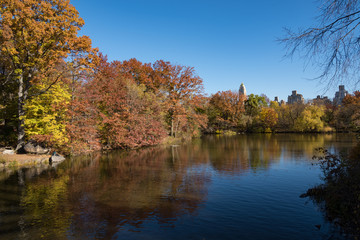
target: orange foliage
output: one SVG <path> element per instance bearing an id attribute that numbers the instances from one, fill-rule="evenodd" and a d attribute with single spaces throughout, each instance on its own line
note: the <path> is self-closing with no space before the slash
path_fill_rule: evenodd
<path id="1" fill-rule="evenodd" d="M 223 120 L 227 120 L 234 124 L 237 124 L 243 112 L 245 111 L 244 106 L 244 101 L 246 100 L 244 95 L 239 95 L 239 93 L 234 91 L 224 91 L 218 92 L 210 97 L 210 105 L 211 105 L 220 112 L 220 116 Z"/>
<path id="2" fill-rule="evenodd" d="M 204 103 L 202 79 L 196 75 L 193 67 L 190 67 L 178 65 L 173 65 L 169 62 L 158 60 L 153 66 L 156 76 L 156 80 L 159 84 L 159 90 L 165 94 L 166 100 L 165 102 L 167 111 L 167 120 L 170 127 L 170 136 L 176 136 L 177 133 L 181 132 L 185 132 L 191 135 L 199 128 L 203 128 L 206 126 L 207 118 L 205 114 L 201 114 L 201 109 Z"/>
<path id="3" fill-rule="evenodd" d="M 24 122 L 25 110 L 24 106 L 27 100 L 32 95 L 40 95 L 48 90 L 58 81 L 62 80 L 67 68 L 64 62 L 68 60 L 69 55 L 77 55 L 76 60 L 73 64 L 82 65 L 91 61 L 90 55 L 97 51 L 91 48 L 91 41 L 87 36 L 78 37 L 77 33 L 84 24 L 77 11 L 67 0 L 49 0 L 45 1 L 29 0 L 2 0 L 0 11 L 0 54 L 8 63 L 6 73 L 7 81 L 11 81 L 16 82 L 18 89 L 18 116 L 19 120 L 18 133 L 18 149 L 24 144 L 25 136 Z M 40 92 L 36 87 L 37 83 L 45 86 Z"/>
<path id="4" fill-rule="evenodd" d="M 355 91 L 353 95 L 350 94 L 345 96 L 342 102 L 342 105 L 346 106 L 349 105 L 360 105 L 360 91 Z"/>

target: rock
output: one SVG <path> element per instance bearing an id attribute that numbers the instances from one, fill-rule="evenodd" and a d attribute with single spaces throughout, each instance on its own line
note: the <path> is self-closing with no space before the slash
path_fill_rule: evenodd
<path id="1" fill-rule="evenodd" d="M 3 154 L 12 155 L 16 153 L 14 152 L 16 151 L 7 149 L 3 151 Z"/>
<path id="2" fill-rule="evenodd" d="M 49 164 L 62 162 L 62 161 L 66 160 L 64 159 L 66 158 L 58 154 L 54 151 L 52 155 L 49 159 Z"/>
<path id="3" fill-rule="evenodd" d="M 37 154 L 47 154 L 50 150 L 50 149 L 42 147 L 41 145 L 35 142 L 27 142 L 29 143 L 25 144 L 24 149 L 26 153 Z"/>
<path id="4" fill-rule="evenodd" d="M 60 155 L 58 156 L 52 156 L 51 159 L 52 157 L 52 162 L 60 162 L 65 160 L 65 157 L 64 157 Z"/>

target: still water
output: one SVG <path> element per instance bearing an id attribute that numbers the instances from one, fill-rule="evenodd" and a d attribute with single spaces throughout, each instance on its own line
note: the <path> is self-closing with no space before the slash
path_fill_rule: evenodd
<path id="1" fill-rule="evenodd" d="M 327 222 L 319 208 L 309 199 L 298 197 L 309 188 L 321 183 L 321 171 L 312 158 L 315 148 L 324 147 L 336 153 L 348 150 L 354 143 L 354 137 L 347 135 L 317 135 L 279 134 L 277 135 L 240 135 L 227 137 L 209 136 L 182 146 L 156 147 L 130 151 L 121 151 L 69 159 L 57 166 L 43 166 L 36 168 L 0 172 L 0 239 L 201 239 L 345 239 L 331 223 Z"/>

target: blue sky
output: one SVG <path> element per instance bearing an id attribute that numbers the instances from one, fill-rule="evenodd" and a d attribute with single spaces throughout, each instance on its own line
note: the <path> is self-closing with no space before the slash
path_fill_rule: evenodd
<path id="1" fill-rule="evenodd" d="M 237 90 L 243 81 L 249 93 L 259 94 L 264 93 L 272 100 L 276 96 L 286 101 L 292 90 L 296 90 L 307 99 L 323 95 L 325 86 L 321 85 L 315 80 L 308 80 L 320 75 L 312 66 L 305 67 L 304 61 L 298 58 L 284 59 L 285 48 L 276 40 L 284 36 L 283 27 L 289 27 L 295 29 L 313 25 L 318 14 L 316 0 L 259 0 L 255 1 L 241 0 L 184 0 L 180 1 L 170 0 L 71 0 L 85 22 L 81 34 L 90 36 L 94 47 L 98 47 L 111 60 L 124 60 L 135 58 L 143 62 L 152 62 L 161 59 L 177 64 L 194 67 L 197 73 L 203 80 L 205 92 L 209 95 L 218 91 Z M 332 99 L 337 88 L 332 88 L 324 94 Z"/>

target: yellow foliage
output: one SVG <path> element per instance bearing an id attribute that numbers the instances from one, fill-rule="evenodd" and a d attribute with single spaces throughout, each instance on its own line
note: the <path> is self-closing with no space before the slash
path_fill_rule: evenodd
<path id="1" fill-rule="evenodd" d="M 260 120 L 262 124 L 265 128 L 266 131 L 269 131 L 269 129 L 270 129 L 274 128 L 278 121 L 278 115 L 274 109 L 272 108 L 262 108 L 260 114 Z M 271 132 L 271 129 L 270 131 Z"/>
<path id="2" fill-rule="evenodd" d="M 68 142 L 69 140 L 66 133 L 66 107 L 69 103 L 71 96 L 69 89 L 64 84 L 58 83 L 46 92 L 40 95 L 33 98 L 27 102 L 25 106 L 26 112 L 24 119 L 26 135 L 30 138 L 40 135 L 46 136 L 50 137 L 50 142 L 57 145 L 62 145 Z M 38 90 L 44 89 L 44 86 L 38 86 Z"/>
<path id="3" fill-rule="evenodd" d="M 295 129 L 302 132 L 316 132 L 323 131 L 324 129 L 324 122 L 322 121 L 322 117 L 324 117 L 325 113 L 324 106 L 308 105 L 307 105 L 299 118 L 296 120 L 295 125 Z"/>

